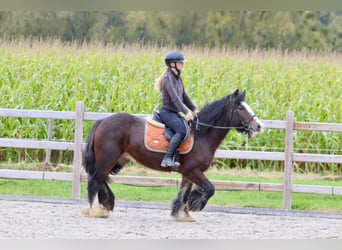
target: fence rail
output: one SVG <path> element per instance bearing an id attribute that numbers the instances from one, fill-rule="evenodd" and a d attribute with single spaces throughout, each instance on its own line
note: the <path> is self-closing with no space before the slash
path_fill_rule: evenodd
<path id="1" fill-rule="evenodd" d="M 284 176 L 282 184 L 251 182 L 212 181 L 217 190 L 247 190 L 264 191 L 283 192 L 283 209 L 291 209 L 291 193 L 295 192 L 300 193 L 307 193 L 337 195 L 342 195 L 342 187 L 324 186 L 294 185 L 291 178 L 293 162 L 307 162 L 342 163 L 342 155 L 317 154 L 297 153 L 293 153 L 293 138 L 295 130 L 323 131 L 334 132 L 342 132 L 342 124 L 338 124 L 307 122 L 295 122 L 294 114 L 291 110 L 286 113 L 286 121 L 264 120 L 265 128 L 272 129 L 286 129 L 285 148 L 285 152 L 267 152 L 253 151 L 231 150 L 217 150 L 215 154 L 215 158 L 223 158 L 284 161 Z M 72 198 L 76 199 L 80 198 L 80 190 L 81 182 L 87 181 L 87 175 L 81 173 L 82 166 L 82 152 L 86 145 L 83 140 L 84 121 L 93 121 L 104 118 L 113 113 L 104 113 L 84 112 L 84 103 L 78 101 L 75 112 L 67 111 L 28 110 L 8 109 L 0 109 L 0 117 L 8 117 L 48 119 L 50 125 L 48 130 L 51 132 L 52 121 L 56 119 L 75 121 L 75 134 L 73 142 L 59 141 L 52 141 L 50 137 L 46 140 L 0 138 L 0 147 L 27 148 L 50 150 L 66 150 L 73 151 L 74 155 L 73 169 L 73 173 L 61 173 L 42 171 L 31 171 L 0 169 L 0 178 L 17 179 L 34 179 L 55 180 L 72 181 L 73 185 L 73 191 Z M 180 179 L 147 177 L 121 176 L 110 176 L 114 183 L 147 186 L 172 186 L 179 187 Z"/>

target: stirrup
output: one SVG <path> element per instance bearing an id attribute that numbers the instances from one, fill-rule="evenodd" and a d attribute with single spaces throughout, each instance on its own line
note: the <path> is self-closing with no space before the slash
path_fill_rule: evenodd
<path id="1" fill-rule="evenodd" d="M 179 171 L 179 169 L 180 163 L 177 161 L 176 161 L 174 166 L 170 168 L 174 171 L 177 172 Z"/>
<path id="2" fill-rule="evenodd" d="M 173 171 L 178 171 L 178 169 L 180 165 L 181 164 L 177 161 L 176 157 L 177 159 L 176 155 L 172 155 L 174 156 L 164 156 L 164 157 L 161 163 L 161 167 L 168 168 L 166 167 L 170 167 Z"/>
<path id="3" fill-rule="evenodd" d="M 169 167 L 175 164 L 174 163 L 172 156 L 168 155 L 165 155 L 161 163 L 161 167 Z"/>
<path id="4" fill-rule="evenodd" d="M 179 165 L 180 167 L 180 162 L 178 160 L 178 154 L 179 154 L 177 150 L 173 155 L 173 159 L 174 165 L 173 169 L 174 171 L 178 171 Z"/>

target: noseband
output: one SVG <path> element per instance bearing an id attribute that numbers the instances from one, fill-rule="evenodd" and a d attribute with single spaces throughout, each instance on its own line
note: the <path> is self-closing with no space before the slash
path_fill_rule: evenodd
<path id="1" fill-rule="evenodd" d="M 244 131 L 249 131 L 251 130 L 251 126 L 250 124 L 252 121 L 256 116 L 257 115 L 252 115 L 252 116 L 248 122 L 246 122 L 240 113 L 236 110 L 234 110 L 233 112 L 233 116 L 235 114 L 237 114 L 238 118 L 239 116 L 240 121 L 242 124 L 243 125 L 239 128 L 246 130 Z"/>

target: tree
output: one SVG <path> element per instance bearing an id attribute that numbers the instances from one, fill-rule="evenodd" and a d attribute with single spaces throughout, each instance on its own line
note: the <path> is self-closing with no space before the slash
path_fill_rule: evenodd
<path id="1" fill-rule="evenodd" d="M 175 46 L 180 47 L 184 45 L 207 46 L 211 47 L 218 46 L 228 46 L 234 48 L 274 48 L 286 50 L 317 50 L 342 52 L 342 11 L 295 11 L 210 11 L 206 12 L 184 11 L 127 11 L 123 12 L 113 11 L 48 11 L 0 11 L 0 38 L 5 39 L 34 38 L 44 39 L 57 38 L 63 41 L 89 42 L 93 40 L 114 43 L 123 42 L 132 43 L 136 42 Z"/>
<path id="2" fill-rule="evenodd" d="M 231 21 L 231 15 L 228 14 L 228 15 L 224 12 L 209 12 L 207 15 L 206 19 L 205 36 L 207 41 L 207 45 L 211 47 L 216 46 L 221 46 L 224 44 L 229 43 L 231 37 L 233 37 L 235 28 L 233 23 Z"/>

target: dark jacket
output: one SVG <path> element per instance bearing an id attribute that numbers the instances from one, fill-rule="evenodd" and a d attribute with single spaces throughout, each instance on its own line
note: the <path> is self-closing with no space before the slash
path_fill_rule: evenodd
<path id="1" fill-rule="evenodd" d="M 188 108 L 193 111 L 197 108 L 192 102 L 186 92 L 181 78 L 179 75 L 177 75 L 169 68 L 163 79 L 162 86 L 162 107 L 174 112 L 182 112 L 187 115 L 188 111 L 187 107 Z"/>

